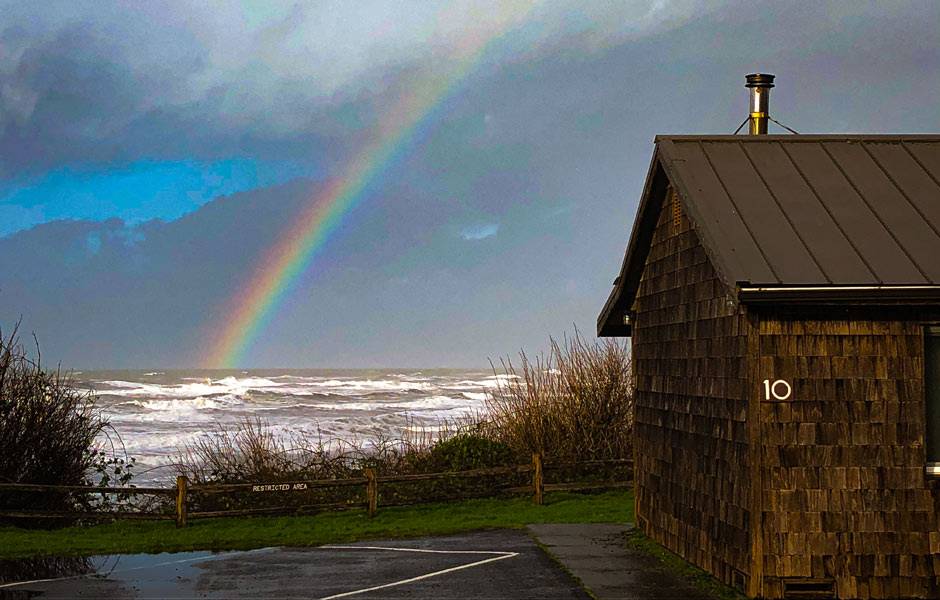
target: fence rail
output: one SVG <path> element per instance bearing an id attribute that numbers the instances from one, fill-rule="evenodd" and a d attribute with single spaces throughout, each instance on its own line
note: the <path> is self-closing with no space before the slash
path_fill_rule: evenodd
<path id="1" fill-rule="evenodd" d="M 294 480 L 272 484 L 247 483 L 231 484 L 210 484 L 194 485 L 190 488 L 196 490 L 202 493 L 221 493 L 235 491 L 262 491 L 254 488 L 273 485 L 282 486 L 295 486 L 295 485 L 311 487 L 327 487 L 350 486 L 361 485 L 367 482 L 367 477 L 353 477 L 355 478 L 337 479 L 301 480 Z M 175 494 L 176 488 L 169 488 Z"/>
<path id="2" fill-rule="evenodd" d="M 169 514 L 123 511 L 28 511 L 0 510 L 0 517 L 43 519 L 77 519 L 100 520 L 126 519 L 141 520 L 177 520 L 177 515 Z"/>
<path id="3" fill-rule="evenodd" d="M 543 464 L 540 454 L 533 454 L 531 463 L 500 467 L 447 472 L 397 475 L 378 475 L 371 469 L 363 469 L 364 476 L 341 479 L 325 479 L 254 483 L 222 484 L 191 484 L 186 476 L 178 476 L 175 487 L 137 487 L 117 488 L 11 483 L 0 483 L 0 491 L 36 493 L 43 492 L 72 492 L 88 494 L 112 494 L 120 496 L 143 495 L 166 496 L 175 499 L 175 513 L 132 512 L 128 511 L 50 511 L 0 510 L 0 517 L 34 518 L 143 519 L 175 520 L 178 527 L 185 527 L 189 518 L 289 514 L 307 514 L 329 510 L 365 508 L 371 518 L 378 510 L 381 485 L 427 481 L 448 481 L 481 477 L 518 475 L 531 473 L 531 482 L 522 486 L 502 486 L 482 494 L 465 493 L 453 496 L 435 496 L 419 500 L 393 500 L 382 502 L 382 506 L 398 506 L 509 494 L 531 494 L 534 504 L 543 504 L 545 491 L 578 491 L 631 487 L 632 472 L 626 475 L 627 480 L 569 481 L 558 483 L 544 483 L 545 472 L 574 467 L 632 467 L 632 459 L 597 460 Z M 219 510 L 190 510 L 192 496 L 217 494 L 310 492 L 319 489 L 360 486 L 365 485 L 365 501 L 331 502 Z"/>
<path id="4" fill-rule="evenodd" d="M 109 487 L 84 486 L 62 485 L 28 484 L 16 483 L 0 483 L 0 490 L 17 491 L 44 492 L 53 491 L 112 494 L 123 495 L 134 495 L 153 494 L 176 495 L 176 488 L 138 487 L 115 488 Z"/>

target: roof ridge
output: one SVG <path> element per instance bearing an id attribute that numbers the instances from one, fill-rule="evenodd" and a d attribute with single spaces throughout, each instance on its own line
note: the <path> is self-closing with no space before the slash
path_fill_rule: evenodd
<path id="1" fill-rule="evenodd" d="M 798 142 L 831 141 L 887 141 L 910 142 L 940 142 L 940 133 L 922 133 L 918 134 L 778 134 L 754 135 L 714 134 L 657 134 L 654 138 L 654 142 L 667 141 L 732 141 L 748 143 L 758 143 L 776 141 Z"/>

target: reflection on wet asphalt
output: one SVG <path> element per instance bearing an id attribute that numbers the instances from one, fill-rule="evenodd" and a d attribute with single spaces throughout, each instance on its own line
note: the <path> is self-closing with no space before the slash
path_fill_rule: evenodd
<path id="1" fill-rule="evenodd" d="M 217 553 L 203 551 L 184 553 L 142 554 L 84 557 L 44 557 L 0 562 L 0 600 L 33 597 L 38 594 L 43 598 L 135 598 L 198 597 L 194 584 L 202 572 L 195 565 L 211 560 L 247 554 L 243 552 Z"/>
<path id="2" fill-rule="evenodd" d="M 241 552 L 198 552 L 148 555 L 144 554 L 80 559 L 49 559 L 47 564 L 35 559 L 29 564 L 18 561 L 24 570 L 14 573 L 12 564 L 7 564 L 0 585 L 0 598 L 29 598 L 41 593 L 41 598 L 322 598 L 355 592 L 354 598 L 532 598 L 585 600 L 589 598 L 576 581 L 553 562 L 524 531 L 502 530 L 443 537 L 353 544 L 345 547 L 272 548 Z"/>

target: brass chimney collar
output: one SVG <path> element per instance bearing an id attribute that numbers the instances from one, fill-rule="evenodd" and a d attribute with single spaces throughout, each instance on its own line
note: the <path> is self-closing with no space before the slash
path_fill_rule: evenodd
<path id="1" fill-rule="evenodd" d="M 763 87 L 770 88 L 774 87 L 774 83 L 775 76 L 771 74 L 755 73 L 746 75 L 746 88 L 759 87 Z"/>

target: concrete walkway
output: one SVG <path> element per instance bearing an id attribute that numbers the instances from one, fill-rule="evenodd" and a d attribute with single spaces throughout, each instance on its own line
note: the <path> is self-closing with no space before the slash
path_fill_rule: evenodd
<path id="1" fill-rule="evenodd" d="M 705 600 L 709 597 L 667 571 L 655 558 L 627 547 L 624 537 L 632 526 L 616 524 L 545 524 L 528 526 L 529 532 L 573 575 L 578 578 L 587 590 L 598 600 L 631 599 L 643 600 L 698 599 Z"/>

